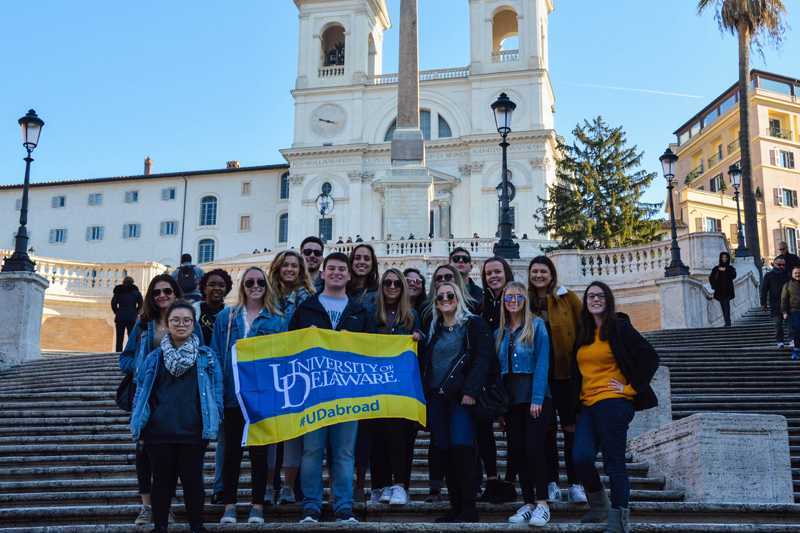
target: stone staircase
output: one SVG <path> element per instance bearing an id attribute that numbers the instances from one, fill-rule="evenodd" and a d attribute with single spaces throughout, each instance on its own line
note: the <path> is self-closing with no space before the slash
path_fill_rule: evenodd
<path id="1" fill-rule="evenodd" d="M 128 417 L 114 406 L 113 396 L 120 379 L 116 354 L 49 354 L 42 361 L 18 366 L 0 374 L 0 532 L 31 531 L 68 533 L 148 531 L 144 526 L 132 526 L 141 504 L 136 485 L 134 447 L 129 437 Z M 800 363 L 789 361 L 789 352 L 774 350 L 769 322 L 752 313 L 733 328 L 685 331 L 664 331 L 648 334 L 672 372 L 674 418 L 678 419 L 703 410 L 737 410 L 784 414 L 790 421 L 795 492 L 800 492 L 798 415 L 794 414 L 790 402 L 800 396 L 800 386 L 791 381 L 800 375 Z M 628 457 L 628 469 L 632 484 L 631 505 L 634 532 L 800 532 L 800 505 L 685 503 L 683 491 L 665 490 L 666 479 Z M 506 520 L 521 504 L 480 505 L 481 525 L 432 525 L 433 519 L 444 512 L 446 504 L 426 504 L 428 433 L 418 434 L 411 491 L 413 504 L 397 507 L 358 504 L 353 508 L 362 522 L 356 525 L 327 522 L 318 525 L 296 524 L 301 512 L 300 505 L 276 506 L 264 512 L 269 523 L 257 528 L 241 523 L 234 526 L 219 526 L 222 506 L 206 506 L 207 527 L 213 531 L 279 530 L 438 531 L 514 529 Z M 603 526 L 579 524 L 587 506 L 564 503 L 552 505 L 551 531 L 603 532 Z M 250 465 L 245 454 L 239 501 L 249 501 Z M 499 468 L 504 473 L 506 454 L 504 434 L 497 432 Z M 206 457 L 207 493 L 213 474 L 213 442 Z M 176 511 L 178 522 L 186 522 L 180 486 Z M 741 363 L 755 360 L 766 363 L 753 372 Z M 239 519 L 246 518 L 250 506 L 240 504 Z M 188 531 L 185 523 L 172 526 L 170 531 Z M 707 388 L 710 379 L 716 380 L 714 388 Z M 324 519 L 333 515 L 325 506 Z"/>

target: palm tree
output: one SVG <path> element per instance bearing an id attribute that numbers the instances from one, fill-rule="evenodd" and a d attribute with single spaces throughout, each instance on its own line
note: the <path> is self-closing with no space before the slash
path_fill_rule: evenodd
<path id="1" fill-rule="evenodd" d="M 752 169 L 750 132 L 750 49 L 754 49 L 763 57 L 762 41 L 771 42 L 777 49 L 781 45 L 786 26 L 785 18 L 786 9 L 781 0 L 699 0 L 697 10 L 699 15 L 709 10 L 713 10 L 721 32 L 729 31 L 733 36 L 738 36 L 739 52 L 739 82 L 740 136 L 742 183 L 742 194 L 744 207 L 746 240 L 748 248 L 753 257 L 756 268 L 761 272 L 762 265 L 757 216 L 757 203 Z"/>

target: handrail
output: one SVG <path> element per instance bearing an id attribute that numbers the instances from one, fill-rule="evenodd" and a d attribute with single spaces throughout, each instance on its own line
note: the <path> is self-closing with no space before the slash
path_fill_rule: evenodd
<path id="1" fill-rule="evenodd" d="M 737 138 L 727 146 L 727 151 L 729 156 L 730 155 L 734 152 L 739 150 L 740 148 L 740 140 L 741 139 Z"/>
<path id="2" fill-rule="evenodd" d="M 780 128 L 769 127 L 767 130 L 767 134 L 772 137 L 789 140 L 792 138 L 791 134 L 791 130 L 780 129 Z"/>

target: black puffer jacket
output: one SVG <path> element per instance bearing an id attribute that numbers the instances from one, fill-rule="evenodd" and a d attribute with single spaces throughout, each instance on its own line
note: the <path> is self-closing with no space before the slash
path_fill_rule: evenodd
<path id="1" fill-rule="evenodd" d="M 299 330 L 314 326 L 323 329 L 334 329 L 328 313 L 319 301 L 319 294 L 315 294 L 302 302 L 294 311 L 288 327 L 289 331 Z M 372 314 L 367 311 L 364 307 L 350 297 L 335 330 L 358 333 L 378 333 Z"/>
<path id="2" fill-rule="evenodd" d="M 734 286 L 733 281 L 737 275 L 735 268 L 730 264 L 730 255 L 726 252 L 721 252 L 719 258 L 719 264 L 713 268 L 708 280 L 714 290 L 714 299 L 720 301 L 727 299 L 731 300 L 735 298 Z M 723 256 L 727 256 L 728 262 L 723 264 Z M 721 267 L 726 270 L 720 270 Z"/>
<path id="3" fill-rule="evenodd" d="M 116 286 L 113 290 L 113 295 L 111 303 L 112 310 L 115 315 L 115 323 L 133 324 L 137 321 L 143 302 L 142 296 L 135 284 L 124 284 Z"/>

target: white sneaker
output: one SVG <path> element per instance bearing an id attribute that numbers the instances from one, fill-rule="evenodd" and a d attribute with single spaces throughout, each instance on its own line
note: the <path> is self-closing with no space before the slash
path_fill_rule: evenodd
<path id="1" fill-rule="evenodd" d="M 392 505 L 404 505 L 409 503 L 409 498 L 408 494 L 404 488 L 396 485 L 391 488 L 392 492 L 391 498 L 389 502 Z"/>
<path id="2" fill-rule="evenodd" d="M 284 486 L 281 490 L 279 500 L 280 504 L 291 504 L 296 503 L 296 499 L 293 487 L 289 486 Z"/>
<path id="3" fill-rule="evenodd" d="M 790 341 L 789 346 L 789 347 L 793 348 L 795 347 L 795 343 L 794 340 Z"/>
<path id="4" fill-rule="evenodd" d="M 382 503 L 389 504 L 392 497 L 392 493 L 393 493 L 392 487 L 385 487 L 381 490 L 381 494 L 379 498 L 379 503 Z"/>
<path id="5" fill-rule="evenodd" d="M 274 505 L 275 503 L 275 491 L 273 486 L 267 486 L 266 489 L 265 494 L 264 505 Z"/>
<path id="6" fill-rule="evenodd" d="M 587 503 L 587 499 L 584 488 L 578 484 L 573 484 L 568 491 L 568 503 Z"/>
<path id="7" fill-rule="evenodd" d="M 533 515 L 533 511 L 531 509 L 528 505 L 523 505 L 516 513 L 516 514 L 510 517 L 509 520 L 510 523 L 529 523 Z"/>
<path id="8" fill-rule="evenodd" d="M 778 344 L 777 342 L 777 348 L 780 349 L 784 348 L 785 344 L 783 342 L 779 342 Z"/>
<path id="9" fill-rule="evenodd" d="M 548 485 L 548 496 L 547 501 L 550 503 L 559 503 L 562 501 L 561 492 L 556 482 L 550 482 Z"/>
<path id="10" fill-rule="evenodd" d="M 533 512 L 528 525 L 537 526 L 546 526 L 550 519 L 550 515 L 549 508 L 544 505 L 539 504 Z"/>
<path id="11" fill-rule="evenodd" d="M 379 489 L 372 489 L 371 494 L 370 503 L 374 504 L 379 503 L 382 491 Z"/>

